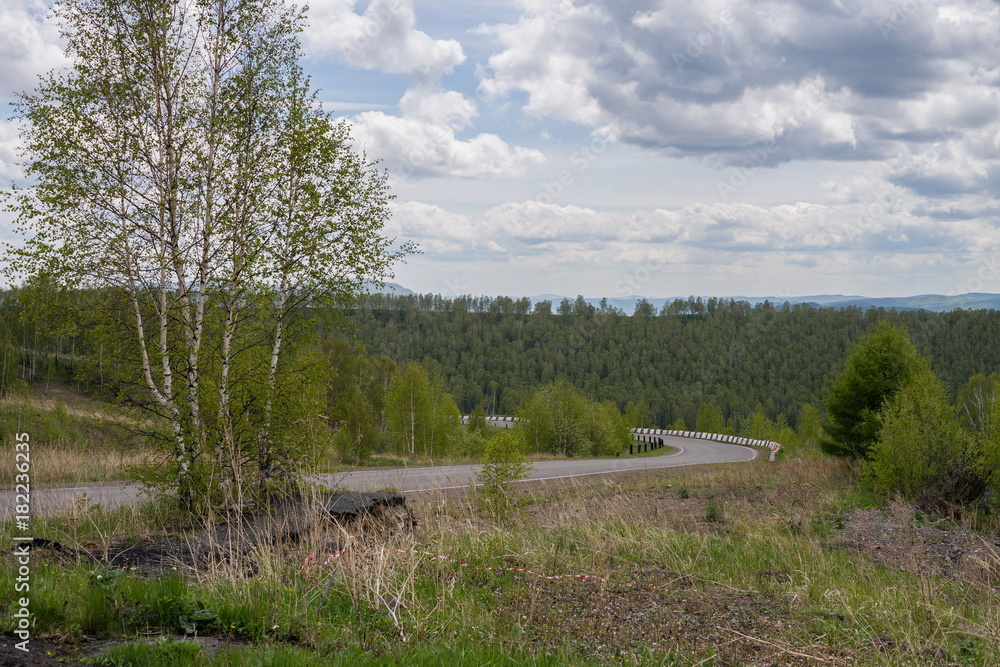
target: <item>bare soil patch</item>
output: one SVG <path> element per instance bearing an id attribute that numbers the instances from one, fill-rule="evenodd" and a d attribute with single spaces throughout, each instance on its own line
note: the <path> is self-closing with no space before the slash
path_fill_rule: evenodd
<path id="1" fill-rule="evenodd" d="M 646 570 L 634 572 L 636 580 L 646 582 L 645 586 L 635 588 L 573 581 L 541 581 L 529 587 L 527 592 L 496 593 L 527 641 L 554 650 L 571 637 L 583 651 L 602 659 L 627 659 L 648 650 L 660 651 L 666 649 L 689 658 L 715 659 L 717 665 L 794 665 L 839 664 L 848 656 L 842 650 L 819 643 L 796 645 L 787 643 L 788 627 L 806 625 L 810 619 L 797 616 L 781 600 L 757 591 L 743 591 L 680 579 L 673 574 Z"/>
<path id="2" fill-rule="evenodd" d="M 914 505 L 893 504 L 885 508 L 853 511 L 844 519 L 843 530 L 836 531 L 831 540 L 834 547 L 846 549 L 917 575 L 941 575 L 992 587 L 1000 586 L 1000 540 L 982 535 L 945 520 L 924 513 Z"/>

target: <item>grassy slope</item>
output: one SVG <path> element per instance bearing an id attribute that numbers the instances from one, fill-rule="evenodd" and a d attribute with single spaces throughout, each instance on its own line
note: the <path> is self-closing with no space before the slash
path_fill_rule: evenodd
<path id="1" fill-rule="evenodd" d="M 13 442 L 15 433 L 26 433 L 30 436 L 32 469 L 31 478 L 33 484 L 120 480 L 128 478 L 130 468 L 155 461 L 155 452 L 137 432 L 135 418 L 114 405 L 84 397 L 65 384 L 40 382 L 28 387 L 27 392 L 0 399 L 0 437 L 5 442 Z M 0 469 L 0 485 L 13 484 L 13 468 L 5 466 Z"/>
<path id="2" fill-rule="evenodd" d="M 32 585 L 36 636 L 144 638 L 139 644 L 123 645 L 107 651 L 114 664 L 255 664 L 294 665 L 345 664 L 722 664 L 996 665 L 1000 654 L 1000 599 L 995 580 L 911 574 L 839 545 L 838 536 L 855 507 L 868 504 L 849 468 L 840 462 L 797 460 L 643 472 L 600 479 L 518 487 L 527 505 L 508 523 L 480 515 L 470 498 L 427 495 L 411 502 L 419 526 L 411 533 L 394 524 L 347 527 L 355 541 L 337 529 L 296 545 L 258 551 L 237 567 L 223 560 L 188 576 L 150 577 L 106 563 L 80 563 L 51 552 L 38 552 Z M 78 546 L 175 532 L 179 529 L 160 513 L 133 510 L 38 524 L 38 534 Z M 186 627 L 217 638 L 215 651 L 178 640 Z M 307 554 L 324 559 L 336 543 L 350 546 L 327 566 L 301 567 Z M 0 603 L 10 604 L 14 561 L 8 554 L 0 587 Z M 500 567 L 565 577 L 556 581 Z M 163 634 L 176 637 L 149 645 L 144 641 Z M 420 553 L 446 554 L 469 566 Z M 905 529 L 887 539 L 905 539 Z M 601 579 L 571 577 L 586 573 Z"/>

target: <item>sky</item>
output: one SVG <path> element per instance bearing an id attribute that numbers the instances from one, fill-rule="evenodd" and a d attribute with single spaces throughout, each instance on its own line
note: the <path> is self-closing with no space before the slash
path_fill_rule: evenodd
<path id="1" fill-rule="evenodd" d="M 309 24 L 302 36 L 306 67 L 325 107 L 352 124 L 355 144 L 388 171 L 395 197 L 388 235 L 417 242 L 422 251 L 397 267 L 395 281 L 418 292 L 523 296 L 546 294 L 622 297 L 849 294 L 875 297 L 1000 291 L 1000 1 L 864 0 L 480 0 L 310 0 Z M 5 0 L 0 7 L 0 103 L 34 87 L 37 74 L 63 64 L 57 26 L 46 19 L 46 0 Z M 19 182 L 17 125 L 0 109 L 0 184 Z M 0 241 L 13 239 L 9 214 L 0 214 Z"/>

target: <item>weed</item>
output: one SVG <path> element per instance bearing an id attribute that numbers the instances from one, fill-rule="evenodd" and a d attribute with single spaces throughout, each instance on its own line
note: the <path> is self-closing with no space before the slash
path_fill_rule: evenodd
<path id="1" fill-rule="evenodd" d="M 712 523 L 722 523 L 725 519 L 724 508 L 722 504 L 713 500 L 707 504 L 705 512 L 705 521 Z"/>
<path id="2" fill-rule="evenodd" d="M 116 667 L 175 667 L 176 665 L 193 664 L 200 661 L 202 650 L 200 645 L 194 642 L 186 641 L 179 641 L 167 636 L 160 636 L 151 643 L 143 642 L 135 642 L 108 648 L 101 657 L 95 660 L 95 664 Z"/>

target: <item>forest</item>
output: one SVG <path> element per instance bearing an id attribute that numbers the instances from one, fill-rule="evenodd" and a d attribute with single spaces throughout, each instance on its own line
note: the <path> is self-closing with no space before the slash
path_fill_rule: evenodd
<path id="1" fill-rule="evenodd" d="M 274 414 L 269 465 L 281 467 L 275 478 L 293 483 L 299 465 L 399 465 L 548 457 L 611 457 L 630 452 L 630 428 L 653 427 L 728 434 L 779 442 L 791 458 L 836 455 L 857 461 L 874 492 L 951 506 L 992 505 L 1000 486 L 1000 312 L 979 310 L 939 313 L 820 308 L 693 298 L 671 302 L 658 312 L 641 300 L 634 315 L 579 299 L 531 304 L 528 299 L 375 295 L 301 311 L 287 325 L 287 358 L 274 368 L 274 396 L 262 395 L 259 369 L 236 363 L 225 396 L 236 411 L 231 446 L 213 436 L 224 423 L 215 384 L 198 396 L 203 450 L 235 479 L 261 466 L 250 443 L 259 438 L 261 417 Z M 53 292 L 40 283 L 0 297 L 0 394 L 18 394 L 31 383 L 71 382 L 79 393 L 99 396 L 133 409 L 147 439 L 160 442 L 166 457 L 172 452 L 170 433 L 145 391 L 135 353 L 114 330 L 98 324 L 116 304 L 113 292 Z M 176 467 L 166 458 L 139 475 L 147 482 L 171 489 Z M 489 414 L 519 417 L 513 433 L 503 438 L 483 420 Z M 241 340 L 250 361 L 262 347 L 252 325 Z M 221 343 L 218 322 L 209 316 L 204 338 L 210 351 Z M 212 503 L 222 491 L 206 483 L 200 493 Z"/>
<path id="2" fill-rule="evenodd" d="M 533 303 L 526 299 L 370 294 L 348 307 L 304 311 L 285 383 L 291 396 L 317 400 L 344 460 L 357 462 L 374 452 L 388 451 L 409 457 L 473 456 L 482 443 L 459 432 L 461 414 L 538 415 L 539 401 L 557 401 L 569 412 L 605 415 L 605 426 L 588 426 L 583 430 L 619 433 L 622 425 L 684 428 L 768 438 L 816 438 L 825 397 L 850 348 L 882 321 L 902 328 L 956 401 L 973 406 L 961 411 L 969 419 L 983 411 L 970 396 L 1000 369 L 1000 313 L 995 311 L 905 312 L 850 308 L 842 310 L 713 299 L 677 299 L 658 312 L 641 300 L 633 317 L 611 307 L 593 307 L 582 299 Z M 73 380 L 82 391 L 135 401 L 141 394 L 129 351 L 111 342 L 115 335 L 89 323 L 85 295 L 62 300 L 64 306 L 39 310 L 36 304 L 55 300 L 30 286 L 0 295 L 0 392 L 6 393 L 19 382 L 55 375 Z M 609 435 L 588 449 L 609 451 L 619 435 Z M 570 454 L 580 446 L 561 444 L 551 449 Z"/>
<path id="3" fill-rule="evenodd" d="M 707 404 L 721 412 L 723 424 L 736 429 L 756 412 L 798 427 L 805 405 L 820 406 L 832 378 L 843 363 L 848 349 L 882 320 L 902 327 L 954 394 L 976 376 L 1000 372 L 1000 312 L 976 310 L 942 313 L 847 309 L 840 310 L 764 303 L 756 306 L 725 299 L 677 299 L 658 313 L 641 300 L 634 316 L 627 316 L 617 309 L 591 306 L 581 299 L 531 304 L 528 299 L 465 297 L 446 299 L 436 295 L 393 296 L 377 294 L 368 296 L 347 314 L 347 331 L 373 355 L 389 357 L 398 363 L 416 361 L 441 379 L 464 415 L 481 406 L 489 414 L 513 414 L 537 387 L 563 379 L 594 400 L 611 401 L 624 410 L 630 402 L 641 403 L 649 427 L 666 427 L 682 421 L 694 429 Z M 345 335 L 324 329 L 323 337 Z"/>

